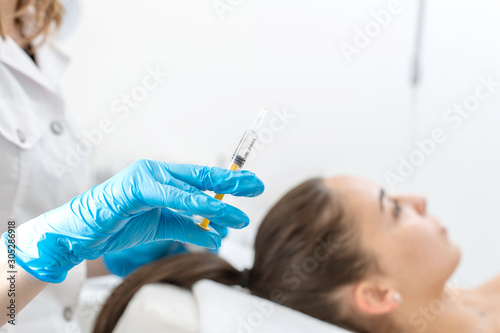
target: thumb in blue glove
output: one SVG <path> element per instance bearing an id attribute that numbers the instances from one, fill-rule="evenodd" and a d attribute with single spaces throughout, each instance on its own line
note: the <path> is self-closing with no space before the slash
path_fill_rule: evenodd
<path id="1" fill-rule="evenodd" d="M 166 240 L 164 241 L 155 241 L 118 251 L 114 251 L 108 252 L 103 255 L 103 260 L 105 265 L 110 272 L 118 276 L 124 277 L 132 272 L 136 269 L 142 266 L 157 260 L 168 256 L 172 256 L 189 252 L 187 248 L 182 243 L 170 240 Z M 229 228 L 215 224 L 214 223 L 211 227 L 215 229 L 222 239 L 226 236 Z M 213 253 L 217 253 L 219 249 L 210 249 L 209 252 Z"/>

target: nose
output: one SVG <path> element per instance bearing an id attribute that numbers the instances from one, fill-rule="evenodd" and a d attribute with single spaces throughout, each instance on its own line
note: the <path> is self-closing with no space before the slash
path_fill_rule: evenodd
<path id="1" fill-rule="evenodd" d="M 423 216 L 427 214 L 427 201 L 426 197 L 418 195 L 400 195 L 402 196 L 398 196 L 398 199 L 401 203 L 409 205 L 413 207 L 417 213 Z"/>

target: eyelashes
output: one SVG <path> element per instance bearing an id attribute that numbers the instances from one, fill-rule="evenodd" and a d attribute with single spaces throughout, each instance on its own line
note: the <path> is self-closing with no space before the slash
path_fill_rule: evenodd
<path id="1" fill-rule="evenodd" d="M 401 211 L 402 208 L 401 207 L 398 200 L 394 200 L 393 203 L 394 201 L 394 206 L 393 213 L 395 219 L 399 218 Z"/>

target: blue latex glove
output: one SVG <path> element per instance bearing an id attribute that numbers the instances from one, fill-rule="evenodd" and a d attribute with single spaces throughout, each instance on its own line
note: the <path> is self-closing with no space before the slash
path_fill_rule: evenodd
<path id="1" fill-rule="evenodd" d="M 242 228 L 249 224 L 249 217 L 238 209 L 217 200 L 202 192 L 206 190 L 240 196 L 255 196 L 263 193 L 264 185 L 253 173 L 245 171 L 240 173 L 223 169 L 141 160 L 133 164 L 107 181 L 74 198 L 68 203 L 27 222 L 18 227 L 16 233 L 16 260 L 18 265 L 40 280 L 53 283 L 63 281 L 71 268 L 86 259 L 93 260 L 110 251 L 118 251 L 149 242 L 163 240 L 174 240 L 211 248 L 220 247 L 221 237 L 215 230 L 205 231 L 198 227 L 192 215 L 198 215 L 210 219 L 212 223 L 233 228 Z M 4 232 L 3 238 L 7 243 L 8 236 Z"/>
<path id="2" fill-rule="evenodd" d="M 118 276 L 124 277 L 136 269 L 144 265 L 152 262 L 164 257 L 171 256 L 188 252 L 185 246 L 181 243 L 169 240 L 164 241 L 155 241 L 119 251 L 114 251 L 106 253 L 103 256 L 104 263 L 110 272 Z M 211 227 L 215 229 L 222 239 L 227 235 L 228 231 L 227 227 L 222 226 L 215 224 L 211 224 Z M 211 249 L 210 251 L 217 254 L 217 249 Z"/>
<path id="3" fill-rule="evenodd" d="M 104 254 L 103 258 L 105 265 L 112 274 L 123 277 L 127 275 L 137 268 L 144 265 L 164 257 L 188 252 L 182 243 L 169 240 L 164 241 L 157 241 L 143 244 L 130 248 L 119 251 L 112 251 Z"/>

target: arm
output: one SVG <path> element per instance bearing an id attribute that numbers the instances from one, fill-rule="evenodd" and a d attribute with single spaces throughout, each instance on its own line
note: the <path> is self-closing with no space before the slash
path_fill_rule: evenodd
<path id="1" fill-rule="evenodd" d="M 49 284 L 37 279 L 18 266 L 15 267 L 15 273 L 7 273 L 13 271 L 9 266 L 7 253 L 5 245 L 0 244 L 0 307 L 5 310 L 5 314 L 9 313 L 13 314 L 10 316 L 6 316 L 2 312 L 0 323 L 0 327 L 13 319 L 15 324 L 15 316 L 36 296 Z"/>

